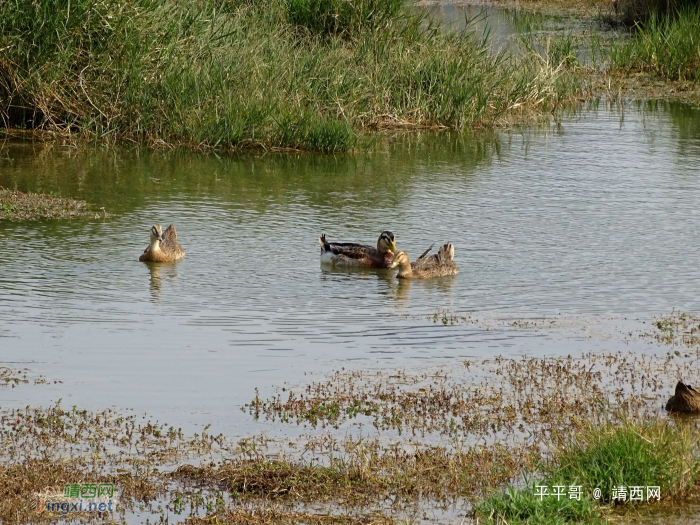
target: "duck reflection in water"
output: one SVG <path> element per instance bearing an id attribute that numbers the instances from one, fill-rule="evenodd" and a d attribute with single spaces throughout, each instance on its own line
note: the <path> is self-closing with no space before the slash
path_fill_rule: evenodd
<path id="1" fill-rule="evenodd" d="M 434 301 L 436 296 L 441 300 L 443 305 L 451 304 L 452 290 L 456 282 L 456 279 L 448 277 L 426 280 L 398 279 L 392 272 L 386 279 L 390 294 L 400 309 L 408 308 L 411 298 L 411 291 L 413 286 L 413 302 L 417 305 L 423 303 L 422 296 L 429 296 L 431 305 Z"/>
<path id="2" fill-rule="evenodd" d="M 149 269 L 150 273 L 150 290 L 153 302 L 159 303 L 161 298 L 161 293 L 164 282 L 174 280 L 177 276 L 177 264 L 173 263 L 146 263 L 146 265 Z"/>

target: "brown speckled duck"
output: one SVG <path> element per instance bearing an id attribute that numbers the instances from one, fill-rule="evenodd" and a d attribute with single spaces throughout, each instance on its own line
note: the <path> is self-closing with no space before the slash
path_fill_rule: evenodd
<path id="1" fill-rule="evenodd" d="M 454 254 L 454 248 L 449 242 L 440 248 L 437 254 L 426 257 L 426 255 L 430 250 L 430 248 L 412 264 L 404 251 L 400 251 L 396 253 L 390 268 L 400 268 L 396 278 L 405 279 L 425 279 L 453 275 L 457 275 L 458 271 L 458 266 L 453 262 Z"/>
<path id="2" fill-rule="evenodd" d="M 666 410 L 671 412 L 697 414 L 700 413 L 700 392 L 689 385 L 684 384 L 682 381 L 679 381 L 676 386 L 674 395 L 669 400 L 666 405 Z"/>
<path id="3" fill-rule="evenodd" d="M 139 258 L 139 261 L 146 262 L 173 262 L 181 260 L 185 256 L 185 252 L 177 240 L 177 234 L 175 228 L 172 224 L 163 232 L 160 224 L 156 224 L 151 228 L 150 235 L 150 244 Z"/>
<path id="4" fill-rule="evenodd" d="M 320 237 L 319 242 L 321 245 L 321 262 L 341 266 L 367 267 L 380 268 L 388 268 L 392 262 L 394 253 L 396 249 L 394 233 L 388 231 L 383 231 L 378 239 L 376 248 L 369 246 L 352 243 L 331 243 L 326 240 L 325 234 Z"/>

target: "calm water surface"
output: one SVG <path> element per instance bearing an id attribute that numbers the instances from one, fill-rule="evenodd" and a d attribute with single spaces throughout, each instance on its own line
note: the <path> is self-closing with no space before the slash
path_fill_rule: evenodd
<path id="1" fill-rule="evenodd" d="M 248 432 L 253 424 L 236 406 L 253 398 L 255 386 L 265 395 L 275 385 L 308 381 L 304 374 L 342 368 L 382 368 L 458 362 L 457 358 L 488 355 L 563 354 L 589 349 L 593 343 L 527 332 L 487 331 L 470 326 L 443 327 L 404 316 L 430 315 L 438 309 L 521 316 L 568 314 L 649 316 L 673 309 L 700 312 L 700 111 L 682 106 L 629 104 L 623 112 L 595 107 L 547 126 L 485 136 L 407 135 L 386 138 L 372 154 L 327 155 L 210 155 L 64 147 L 15 142 L 0 145 L 0 186 L 85 199 L 113 214 L 113 218 L 87 221 L 0 223 L 0 366 L 25 367 L 64 384 L 0 390 L 3 405 L 45 404 L 63 397 L 64 404 L 90 408 L 133 407 L 184 427 L 212 422 L 228 432 Z M 395 232 L 398 246 L 415 257 L 432 243 L 453 242 L 461 272 L 457 277 L 424 282 L 398 282 L 389 271 L 333 271 L 320 266 L 318 237 L 323 232 L 332 240 L 374 243 L 384 228 Z M 138 261 L 153 223 L 175 224 L 188 257 L 177 265 L 149 266 Z"/>

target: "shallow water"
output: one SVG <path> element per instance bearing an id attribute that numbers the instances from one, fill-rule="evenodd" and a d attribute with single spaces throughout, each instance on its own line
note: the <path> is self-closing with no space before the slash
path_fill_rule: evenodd
<path id="1" fill-rule="evenodd" d="M 45 404 L 58 399 L 86 408 L 133 407 L 184 428 L 212 423 L 228 433 L 246 433 L 258 427 L 236 407 L 277 384 L 305 382 L 305 373 L 342 368 L 395 368 L 473 356 L 567 354 L 601 347 L 592 342 L 529 331 L 487 331 L 470 325 L 448 326 L 402 316 L 430 315 L 439 309 L 532 317 L 560 314 L 646 316 L 678 309 L 700 312 L 700 210 L 700 110 L 675 105 L 629 104 L 624 111 L 593 106 L 550 125 L 499 134 L 471 136 L 415 134 L 386 137 L 372 154 L 327 155 L 212 155 L 51 146 L 26 142 L 6 142 L 0 148 L 0 186 L 86 199 L 114 216 L 107 219 L 65 222 L 0 222 L 0 365 L 26 368 L 64 384 L 0 389 L 3 405 Z M 374 242 L 384 228 L 395 232 L 398 246 L 415 257 L 432 243 L 453 242 L 460 275 L 426 282 L 398 282 L 389 271 L 332 271 L 319 265 L 318 235 L 325 232 L 330 240 Z M 187 256 L 183 263 L 153 267 L 137 261 L 154 222 L 175 223 Z"/>

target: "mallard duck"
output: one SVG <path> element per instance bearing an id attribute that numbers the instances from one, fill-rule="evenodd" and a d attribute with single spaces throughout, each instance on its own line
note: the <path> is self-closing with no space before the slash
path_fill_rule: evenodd
<path id="1" fill-rule="evenodd" d="M 689 385 L 684 384 L 682 381 L 679 381 L 676 386 L 674 395 L 670 398 L 665 407 L 667 411 L 681 413 L 700 413 L 700 392 Z"/>
<path id="2" fill-rule="evenodd" d="M 458 266 L 453 262 L 454 254 L 454 248 L 449 242 L 440 248 L 437 254 L 426 257 L 427 253 L 432 249 L 432 247 L 425 251 L 412 265 L 405 251 L 400 251 L 395 254 L 393 261 L 389 268 L 400 268 L 396 278 L 409 279 L 426 279 L 443 276 L 456 275 L 458 272 Z"/>
<path id="3" fill-rule="evenodd" d="M 160 224 L 156 224 L 151 228 L 150 235 L 150 244 L 139 258 L 139 261 L 146 262 L 172 262 L 180 260 L 185 257 L 185 252 L 178 242 L 175 228 L 172 224 L 163 232 Z"/>
<path id="4" fill-rule="evenodd" d="M 396 250 L 395 237 L 393 233 L 389 231 L 383 231 L 378 239 L 376 248 L 369 246 L 351 243 L 330 243 L 326 240 L 325 233 L 320 237 L 319 241 L 321 245 L 321 263 L 328 263 L 339 266 L 353 266 L 381 268 L 388 268 L 393 259 L 394 251 Z"/>

